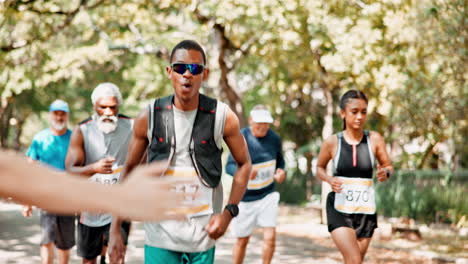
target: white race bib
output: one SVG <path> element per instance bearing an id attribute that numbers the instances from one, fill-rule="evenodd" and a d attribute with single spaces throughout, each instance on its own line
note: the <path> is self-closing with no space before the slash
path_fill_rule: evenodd
<path id="1" fill-rule="evenodd" d="M 257 174 L 255 179 L 249 180 L 247 189 L 252 190 L 256 190 L 261 189 L 267 186 L 273 182 L 274 180 L 274 176 L 276 168 L 276 160 L 272 160 L 264 162 L 251 165 L 253 170 L 257 170 Z"/>
<path id="2" fill-rule="evenodd" d="M 375 214 L 376 210 L 375 197 L 375 192 L 372 179 L 343 177 L 336 176 L 343 181 L 342 187 L 342 191 L 339 193 L 335 193 L 335 199 L 334 206 L 336 210 L 343 213 L 352 214 Z"/>
<path id="3" fill-rule="evenodd" d="M 90 179 L 91 181 L 96 182 L 102 184 L 108 184 L 110 185 L 118 183 L 120 179 L 120 175 L 124 167 L 115 165 L 112 167 L 113 171 L 112 174 L 103 174 L 97 173 L 93 175 Z"/>
<path id="4" fill-rule="evenodd" d="M 102 226 L 107 224 L 111 222 L 112 218 L 111 214 L 105 213 L 97 213 L 81 212 L 80 223 L 90 226 Z M 112 168 L 114 173 L 110 174 L 103 174 L 97 173 L 90 177 L 89 180 L 100 184 L 106 184 L 111 185 L 115 184 L 119 182 L 121 173 L 123 169 L 123 166 L 114 165 Z"/>
<path id="5" fill-rule="evenodd" d="M 188 212 L 188 218 L 200 216 L 213 214 L 212 198 L 213 196 L 213 189 L 205 186 L 201 183 L 195 170 L 193 167 L 170 167 L 166 172 L 164 176 L 169 177 L 174 177 L 174 181 L 180 180 L 189 181 L 189 183 L 175 184 L 174 188 L 176 192 L 183 192 L 185 199 L 183 203 L 186 207 L 183 207 L 186 209 L 176 208 L 175 207 L 174 211 Z"/>

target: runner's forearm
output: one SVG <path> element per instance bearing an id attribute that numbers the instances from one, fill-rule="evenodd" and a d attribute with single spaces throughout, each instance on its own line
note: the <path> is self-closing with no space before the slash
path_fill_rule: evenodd
<path id="1" fill-rule="evenodd" d="M 247 185 L 249 180 L 250 173 L 252 168 L 250 160 L 249 161 L 241 165 L 237 170 L 233 178 L 233 181 L 230 196 L 228 202 L 230 204 L 238 204 L 242 198 L 246 190 Z"/>
<path id="2" fill-rule="evenodd" d="M 321 180 L 326 182 L 329 183 L 330 183 L 330 180 L 334 177 L 332 177 L 327 174 L 325 169 L 321 167 L 317 167 L 317 175 Z"/>
<path id="3" fill-rule="evenodd" d="M 94 163 L 83 166 L 69 166 L 71 167 L 67 168 L 67 172 L 81 176 L 89 177 L 95 174 L 96 172 L 95 168 L 94 167 Z"/>

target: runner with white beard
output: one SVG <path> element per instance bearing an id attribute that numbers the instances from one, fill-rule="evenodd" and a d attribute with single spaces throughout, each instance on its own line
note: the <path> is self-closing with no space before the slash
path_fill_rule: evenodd
<path id="1" fill-rule="evenodd" d="M 72 133 L 70 145 L 65 164 L 68 172 L 84 176 L 95 182 L 103 184 L 115 184 L 119 182 L 121 170 L 127 155 L 128 144 L 132 134 L 133 120 L 119 113 L 119 107 L 122 103 L 122 96 L 117 86 L 111 83 L 102 83 L 95 88 L 91 96 L 95 113 L 89 118 L 81 122 L 79 126 Z M 83 258 L 83 263 L 96 263 L 96 258 L 101 252 L 108 237 L 109 229 L 112 218 L 110 213 L 94 214 L 83 212 L 79 219 L 77 235 L 78 255 Z M 131 224 L 124 222 L 121 227 L 122 236 L 126 244 Z"/>

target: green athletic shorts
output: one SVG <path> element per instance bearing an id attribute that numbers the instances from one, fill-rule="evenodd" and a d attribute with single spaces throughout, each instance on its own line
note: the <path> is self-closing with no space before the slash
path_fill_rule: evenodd
<path id="1" fill-rule="evenodd" d="M 145 245 L 145 255 L 144 259 L 146 264 L 201 264 L 214 264 L 215 247 L 203 252 L 189 253 L 174 251 Z"/>

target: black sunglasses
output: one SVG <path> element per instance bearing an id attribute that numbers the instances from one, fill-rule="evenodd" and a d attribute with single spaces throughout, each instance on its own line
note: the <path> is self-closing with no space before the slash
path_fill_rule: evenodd
<path id="1" fill-rule="evenodd" d="M 192 75 L 197 75 L 203 72 L 204 68 L 204 66 L 199 64 L 187 64 L 179 63 L 175 63 L 171 65 L 171 66 L 174 71 L 180 74 L 184 74 L 187 70 L 188 69 Z"/>

